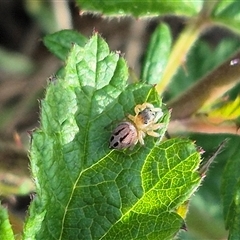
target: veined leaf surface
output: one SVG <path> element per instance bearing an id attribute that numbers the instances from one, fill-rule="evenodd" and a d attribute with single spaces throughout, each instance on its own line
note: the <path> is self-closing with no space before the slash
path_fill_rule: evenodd
<path id="1" fill-rule="evenodd" d="M 75 45 L 71 51 L 65 69 L 65 78 L 50 82 L 44 99 L 41 104 L 41 127 L 33 133 L 30 156 L 31 160 L 31 167 L 37 190 L 36 197 L 30 207 L 29 217 L 25 226 L 24 239 L 147 239 L 168 239 L 175 235 L 181 227 L 183 220 L 176 212 L 177 208 L 190 197 L 200 183 L 200 177 L 197 171 L 200 160 L 200 155 L 191 141 L 184 139 L 173 139 L 158 143 L 163 137 L 169 121 L 170 115 L 167 109 L 162 103 L 153 86 L 145 84 L 127 84 L 128 70 L 124 59 L 117 54 L 110 52 L 106 42 L 96 34 L 90 40 L 84 48 Z M 128 149 L 123 151 L 111 150 L 108 146 L 111 130 L 117 123 L 125 118 L 128 113 L 134 114 L 134 105 L 149 102 L 155 106 L 162 107 L 164 114 L 161 120 L 163 127 L 158 131 L 161 135 L 160 140 L 146 135 L 144 147 L 137 144 L 133 150 Z"/>

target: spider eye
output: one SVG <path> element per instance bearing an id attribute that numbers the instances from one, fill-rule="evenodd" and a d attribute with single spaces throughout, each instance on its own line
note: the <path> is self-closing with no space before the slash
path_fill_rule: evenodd
<path id="1" fill-rule="evenodd" d="M 153 109 L 147 108 L 146 108 L 137 115 L 142 119 L 142 123 L 146 125 L 147 124 L 148 124 L 153 121 L 156 115 L 154 111 L 151 110 Z"/>

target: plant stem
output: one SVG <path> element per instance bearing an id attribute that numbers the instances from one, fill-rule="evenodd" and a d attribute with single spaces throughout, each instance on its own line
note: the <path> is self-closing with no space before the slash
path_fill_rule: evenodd
<path id="1" fill-rule="evenodd" d="M 168 132 L 171 137 L 173 137 L 181 135 L 186 135 L 193 132 L 195 133 L 214 134 L 227 134 L 236 135 L 240 136 L 240 131 L 236 125 L 236 124 L 232 123 L 227 125 L 219 125 L 213 124 L 207 121 L 208 120 L 200 117 L 198 118 L 191 118 L 176 120 L 171 121 L 169 124 L 168 128 Z"/>
<path id="2" fill-rule="evenodd" d="M 199 15 L 199 18 L 195 19 L 191 19 L 185 29 L 181 34 L 174 46 L 170 56 L 169 59 L 168 63 L 164 71 L 162 79 L 159 82 L 156 86 L 156 88 L 157 92 L 161 95 L 162 93 L 166 88 L 173 76 L 176 72 L 179 66 L 185 62 L 185 59 L 187 54 L 194 43 L 198 38 L 201 33 L 208 25 L 206 19 L 201 18 L 202 15 Z"/>
<path id="3" fill-rule="evenodd" d="M 181 96 L 177 97 L 167 104 L 172 110 L 172 119 L 183 119 L 189 117 L 200 109 L 200 108 L 205 107 L 213 103 L 216 99 L 220 97 L 227 91 L 233 87 L 240 82 L 240 51 L 234 55 L 218 67 L 215 70 L 211 72 L 185 92 Z"/>
<path id="4" fill-rule="evenodd" d="M 164 91 L 171 80 L 173 76 L 177 71 L 178 67 L 183 64 L 184 64 L 187 54 L 193 45 L 200 35 L 211 23 L 210 17 L 213 10 L 219 1 L 220 0 L 216 0 L 208 1 L 210 0 L 205 0 L 203 4 L 202 8 L 197 17 L 190 19 L 185 29 L 181 34 L 174 46 L 169 59 L 168 63 L 165 69 L 162 77 L 156 86 L 157 92 L 161 95 L 163 91 Z"/>

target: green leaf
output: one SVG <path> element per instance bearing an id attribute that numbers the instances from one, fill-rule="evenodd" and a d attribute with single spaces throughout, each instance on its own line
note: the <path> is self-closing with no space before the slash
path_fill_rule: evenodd
<path id="1" fill-rule="evenodd" d="M 71 48 L 73 45 L 75 43 L 82 47 L 86 44 L 87 40 L 88 39 L 81 34 L 77 32 L 70 30 L 63 30 L 58 32 L 51 34 L 48 35 L 43 38 L 44 45 L 55 55 L 60 59 L 64 61 L 65 61 Z"/>
<path id="2" fill-rule="evenodd" d="M 159 0 L 142 1 L 136 0 L 124 1 L 118 0 L 112 1 L 104 0 L 76 0 L 83 12 L 84 11 L 89 11 L 108 15 L 121 16 L 132 15 L 136 17 L 141 16 L 159 16 L 165 14 L 174 14 L 188 16 L 192 16 L 198 13 L 202 7 L 203 1 L 195 1 L 193 0 L 189 1 L 179 0 L 174 2 L 174 4 L 171 2 Z"/>
<path id="3" fill-rule="evenodd" d="M 225 121 L 233 121 L 238 119 L 240 115 L 240 96 L 238 96 L 235 100 L 231 101 L 226 101 L 221 103 L 221 106 L 214 108 L 216 109 L 211 110 L 207 113 L 207 117 L 208 121 L 216 123 L 221 123 Z"/>
<path id="4" fill-rule="evenodd" d="M 216 6 L 213 13 L 212 14 L 212 18 L 215 23 L 222 25 L 227 28 L 231 29 L 231 30 L 240 34 L 240 28 L 239 30 L 240 20 L 240 14 L 239 10 L 240 6 L 240 2 L 237 0 L 221 0 L 223 1 L 219 1 L 219 2 Z"/>
<path id="5" fill-rule="evenodd" d="M 234 194 L 231 205 L 229 209 L 228 223 L 229 231 L 229 235 L 228 239 L 230 240 L 239 239 L 240 237 L 240 226 L 240 200 L 239 202 L 240 196 L 240 183 L 239 178 L 238 180 L 235 193 Z"/>
<path id="6" fill-rule="evenodd" d="M 227 164 L 224 170 L 222 185 L 222 194 L 223 200 L 224 216 L 227 230 L 228 228 L 229 230 L 229 239 L 236 239 L 240 238 L 240 200 L 239 202 L 240 196 L 240 178 L 239 171 L 238 171 L 240 166 L 239 157 L 239 137 L 237 137 L 232 148 L 232 152 L 228 152 L 229 156 Z"/>
<path id="7" fill-rule="evenodd" d="M 152 36 L 151 39 L 147 52 L 147 53 L 144 65 L 142 76 L 143 81 L 145 81 L 150 84 L 154 84 L 158 83 L 161 78 L 164 69 L 167 63 L 169 54 L 170 54 L 171 46 L 172 42 L 171 35 L 169 28 L 166 24 L 161 24 L 155 31 Z"/>
<path id="8" fill-rule="evenodd" d="M 0 205 L 0 239 L 9 240 L 13 240 L 15 239 L 14 236 L 11 225 L 8 218 L 8 214 L 6 209 L 2 207 L 1 203 Z"/>
<path id="9" fill-rule="evenodd" d="M 146 158 L 142 168 L 142 175 L 141 173 L 143 191 L 142 195 L 136 203 L 123 214 L 118 222 L 112 226 L 103 239 L 144 239 L 147 235 L 149 239 L 170 239 L 178 231 L 182 224 L 182 218 L 174 212 L 180 204 L 190 197 L 200 179 L 199 175 L 194 171 L 198 166 L 199 160 L 199 156 L 193 144 L 187 140 L 173 139 L 164 142 L 152 150 L 152 155 Z M 152 156 L 156 156 L 153 161 Z M 187 171 L 182 171 L 184 169 Z"/>
<path id="10" fill-rule="evenodd" d="M 198 240 L 207 239 L 227 239 L 228 233 L 225 229 L 223 214 L 223 208 L 221 196 L 221 183 L 223 175 L 223 170 L 228 160 L 229 154 L 236 150 L 235 144 L 238 145 L 239 137 L 228 134 L 191 134 L 190 139 L 195 142 L 197 146 L 201 146 L 205 152 L 202 156 L 203 160 L 203 164 L 211 157 L 212 157 L 220 143 L 228 139 L 230 139 L 221 153 L 217 155 L 209 169 L 199 189 L 191 199 L 188 214 L 186 219 L 187 227 L 187 231 L 181 231 L 178 235 L 178 240 L 194 239 Z"/>
<path id="11" fill-rule="evenodd" d="M 128 113 L 133 114 L 135 105 L 146 101 L 163 108 L 164 117 L 160 120 L 164 125 L 159 131 L 162 139 L 167 127 L 170 115 L 152 86 L 142 83 L 127 85 L 128 69 L 123 58 L 116 54 L 110 52 L 108 46 L 98 35 L 94 35 L 83 49 L 76 44 L 70 52 L 65 71 L 65 78 L 50 82 L 46 94 L 41 106 L 41 128 L 33 133 L 30 156 L 32 173 L 36 183 L 36 189 L 37 195 L 30 207 L 30 211 L 24 232 L 24 239 L 141 239 L 149 235 L 149 239 L 168 239 L 177 233 L 181 226 L 183 219 L 176 213 L 176 209 L 191 196 L 200 183 L 200 177 L 197 171 L 200 160 L 200 156 L 193 143 L 188 140 L 174 139 L 158 144 L 160 140 L 146 135 L 144 146 L 137 145 L 133 150 L 128 149 L 123 151 L 111 150 L 108 145 L 112 127 L 118 122 L 123 120 Z"/>

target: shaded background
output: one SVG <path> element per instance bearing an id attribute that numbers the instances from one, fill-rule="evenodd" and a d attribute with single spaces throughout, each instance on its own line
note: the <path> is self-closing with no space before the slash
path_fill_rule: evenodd
<path id="1" fill-rule="evenodd" d="M 63 29 L 75 29 L 87 37 L 91 36 L 93 31 L 98 31 L 106 39 L 112 51 L 121 51 L 132 69 L 139 77 L 141 66 L 149 39 L 156 26 L 162 21 L 167 22 L 171 27 L 174 40 L 184 26 L 186 19 L 178 17 L 169 17 L 140 20 L 130 18 L 114 19 L 105 19 L 95 15 L 85 15 L 73 2 L 61 1 L 1 0 L 0 5 L 0 198 L 3 204 L 9 208 L 12 222 L 16 233 L 21 232 L 22 224 L 29 203 L 32 197 L 34 189 L 29 170 L 28 153 L 31 131 L 38 126 L 39 116 L 39 104 L 38 100 L 43 98 L 48 78 L 58 70 L 63 63 L 53 56 L 43 45 L 42 38 L 47 34 Z M 215 210 L 209 210 L 198 194 L 204 191 L 204 187 L 195 197 L 190 209 L 189 222 L 190 234 L 182 234 L 181 239 L 226 239 L 221 212 L 221 208 L 217 205 Z M 222 38 L 232 34 L 221 29 L 212 29 L 202 37 L 213 48 Z M 206 143 L 206 148 L 211 153 L 215 146 L 211 146 L 211 143 Z M 219 196 L 219 183 L 216 183 L 216 196 Z M 215 170 L 222 167 L 225 163 L 223 162 L 215 166 Z M 195 139 L 201 138 L 201 136 L 195 136 Z M 209 213 L 213 212 L 210 219 Z"/>

